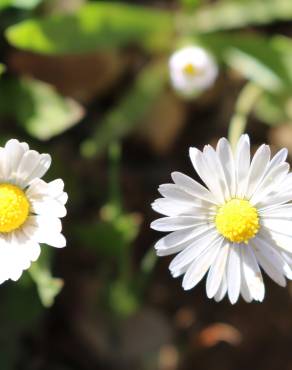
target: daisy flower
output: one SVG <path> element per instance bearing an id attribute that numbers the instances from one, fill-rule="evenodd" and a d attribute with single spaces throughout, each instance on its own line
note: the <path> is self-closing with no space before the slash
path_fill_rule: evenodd
<path id="1" fill-rule="evenodd" d="M 191 96 L 201 92 L 213 85 L 218 73 L 218 68 L 212 57 L 208 54 L 206 50 L 200 47 L 194 46 L 188 46 L 177 51 L 169 58 L 169 69 L 171 82 L 175 90 L 186 96 Z"/>
<path id="2" fill-rule="evenodd" d="M 178 253 L 169 266 L 171 273 L 174 277 L 184 275 L 182 285 L 185 290 L 193 288 L 207 274 L 206 286 L 207 296 L 220 302 L 227 293 L 232 305 L 238 300 L 240 293 L 247 302 L 254 300 L 262 301 L 265 294 L 262 270 L 280 286 L 286 286 L 286 278 L 292 279 L 291 265 L 292 261 L 292 203 L 292 174 L 286 161 L 287 149 L 282 149 L 272 159 L 269 146 L 264 144 L 260 146 L 251 161 L 249 136 L 242 135 L 233 154 L 229 142 L 224 138 L 220 139 L 215 150 L 210 145 L 206 145 L 202 152 L 195 148 L 190 148 L 190 159 L 197 173 L 207 187 L 203 186 L 191 178 L 179 172 L 175 172 L 171 174 L 174 183 L 161 185 L 158 190 L 163 197 L 155 200 L 152 206 L 155 211 L 166 216 L 151 223 L 151 227 L 156 230 L 171 233 L 158 241 L 155 246 L 158 256 L 164 256 Z"/>
<path id="3" fill-rule="evenodd" d="M 0 148 L 0 284 L 9 279 L 18 280 L 24 270 L 29 268 L 32 261 L 36 261 L 40 254 L 40 243 L 45 243 L 54 247 L 61 248 L 67 244 L 61 232 L 62 227 L 60 219 L 66 215 L 65 204 L 67 200 L 67 194 L 63 191 L 64 185 L 63 181 L 58 179 L 48 183 L 40 179 L 50 167 L 51 157 L 47 154 L 40 154 L 34 150 L 30 150 L 28 144 L 12 139 L 7 142 L 5 146 Z"/>

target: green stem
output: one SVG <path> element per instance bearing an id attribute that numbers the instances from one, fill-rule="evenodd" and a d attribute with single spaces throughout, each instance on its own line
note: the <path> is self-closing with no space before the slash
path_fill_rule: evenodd
<path id="1" fill-rule="evenodd" d="M 251 82 L 249 82 L 244 86 L 239 95 L 236 103 L 235 110 L 230 122 L 228 133 L 228 137 L 232 147 L 234 150 L 239 138 L 244 132 L 247 124 L 248 116 L 252 110 L 256 102 L 262 93 L 262 89 L 257 85 Z"/>

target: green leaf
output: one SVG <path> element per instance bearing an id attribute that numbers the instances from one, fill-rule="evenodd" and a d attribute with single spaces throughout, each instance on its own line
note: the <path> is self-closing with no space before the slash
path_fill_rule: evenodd
<path id="1" fill-rule="evenodd" d="M 291 0 L 255 0 L 233 1 L 226 1 L 220 0 L 211 5 L 207 5 L 199 9 L 194 15 L 189 17 L 181 26 L 187 29 L 199 32 L 210 32 L 244 27 L 250 25 L 255 25 L 268 24 L 277 21 L 288 21 L 292 19 L 292 4 Z"/>
<path id="2" fill-rule="evenodd" d="M 0 10 L 5 8 L 8 7 L 13 7 L 23 9 L 27 9 L 29 10 L 34 8 L 42 2 L 44 0 L 0 0 Z"/>
<path id="3" fill-rule="evenodd" d="M 94 249 L 99 254 L 105 256 L 114 257 L 118 259 L 125 254 L 127 249 L 131 246 L 131 242 L 137 237 L 140 226 L 139 221 L 135 215 L 131 214 L 117 214 L 116 209 L 112 206 L 108 205 L 102 210 L 103 216 L 103 220 L 93 224 L 76 225 L 71 231 L 77 240 L 78 240 L 88 247 Z"/>
<path id="4" fill-rule="evenodd" d="M 45 246 L 39 259 L 30 266 L 29 272 L 32 278 L 36 284 L 40 299 L 42 303 L 45 307 L 50 307 L 53 305 L 55 298 L 60 292 L 64 284 L 62 279 L 52 277 L 50 268 L 51 262 L 50 254 L 45 250 Z"/>
<path id="5" fill-rule="evenodd" d="M 0 77 L 6 70 L 6 68 L 4 64 L 0 63 Z"/>
<path id="6" fill-rule="evenodd" d="M 6 34 L 8 41 L 15 47 L 40 53 L 51 54 L 80 53 L 93 51 L 101 48 L 106 49 L 119 47 L 134 43 L 141 46 L 154 47 L 166 43 L 169 45 L 171 39 L 169 35 L 173 32 L 172 17 L 167 11 L 152 10 L 149 8 L 128 5 L 119 3 L 103 2 L 85 4 L 76 14 L 54 15 L 44 19 L 27 20 L 18 24 L 8 28 Z"/>
<path id="7" fill-rule="evenodd" d="M 292 77 L 289 71 L 290 67 L 284 62 L 284 56 L 282 52 L 276 49 L 271 39 L 261 36 L 255 34 L 251 35 L 216 33 L 217 34 L 201 35 L 198 39 L 215 54 L 217 58 L 241 73 L 246 78 L 255 82 L 265 89 L 273 92 L 282 90 L 286 88 L 291 89 L 292 85 Z"/>
<path id="8" fill-rule="evenodd" d="M 133 87 L 122 99 L 115 108 L 106 114 L 104 118 L 100 121 L 98 126 L 92 137 L 83 143 L 81 148 L 82 154 L 88 157 L 99 154 L 102 151 L 112 142 L 116 140 L 124 137 L 128 134 L 140 123 L 163 90 L 166 84 L 167 76 L 164 63 L 155 63 L 144 68 L 137 77 Z"/>
<path id="9" fill-rule="evenodd" d="M 15 117 L 30 135 L 41 140 L 47 140 L 62 133 L 80 121 L 83 115 L 83 109 L 78 103 L 71 99 L 62 96 L 49 84 L 36 80 L 28 78 L 24 78 L 21 80 L 8 80 L 0 82 L 0 112 L 5 115 Z"/>
<path id="10" fill-rule="evenodd" d="M 267 93 L 265 93 L 257 103 L 255 107 L 255 113 L 258 119 L 271 126 L 276 126 L 288 122 L 292 122 L 292 99 L 290 95 L 284 95 L 280 94 L 278 95 Z"/>

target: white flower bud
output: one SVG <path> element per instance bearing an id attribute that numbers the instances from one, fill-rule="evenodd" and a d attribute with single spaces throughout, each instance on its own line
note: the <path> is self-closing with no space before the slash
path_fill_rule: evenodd
<path id="1" fill-rule="evenodd" d="M 181 49 L 172 54 L 169 60 L 170 79 L 175 90 L 185 96 L 193 96 L 200 93 L 213 85 L 218 73 L 218 68 L 214 60 L 206 50 L 197 46 L 190 46 Z"/>

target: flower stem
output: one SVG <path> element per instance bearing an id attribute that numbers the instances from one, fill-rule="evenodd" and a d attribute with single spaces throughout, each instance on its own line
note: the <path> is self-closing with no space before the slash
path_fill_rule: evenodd
<path id="1" fill-rule="evenodd" d="M 231 119 L 228 132 L 228 137 L 232 148 L 235 149 L 237 143 L 241 135 L 244 133 L 247 123 L 248 116 L 253 108 L 256 102 L 260 96 L 263 90 L 259 86 L 254 84 L 253 82 L 249 82 L 244 86 L 239 95 L 235 107 L 235 111 Z"/>

